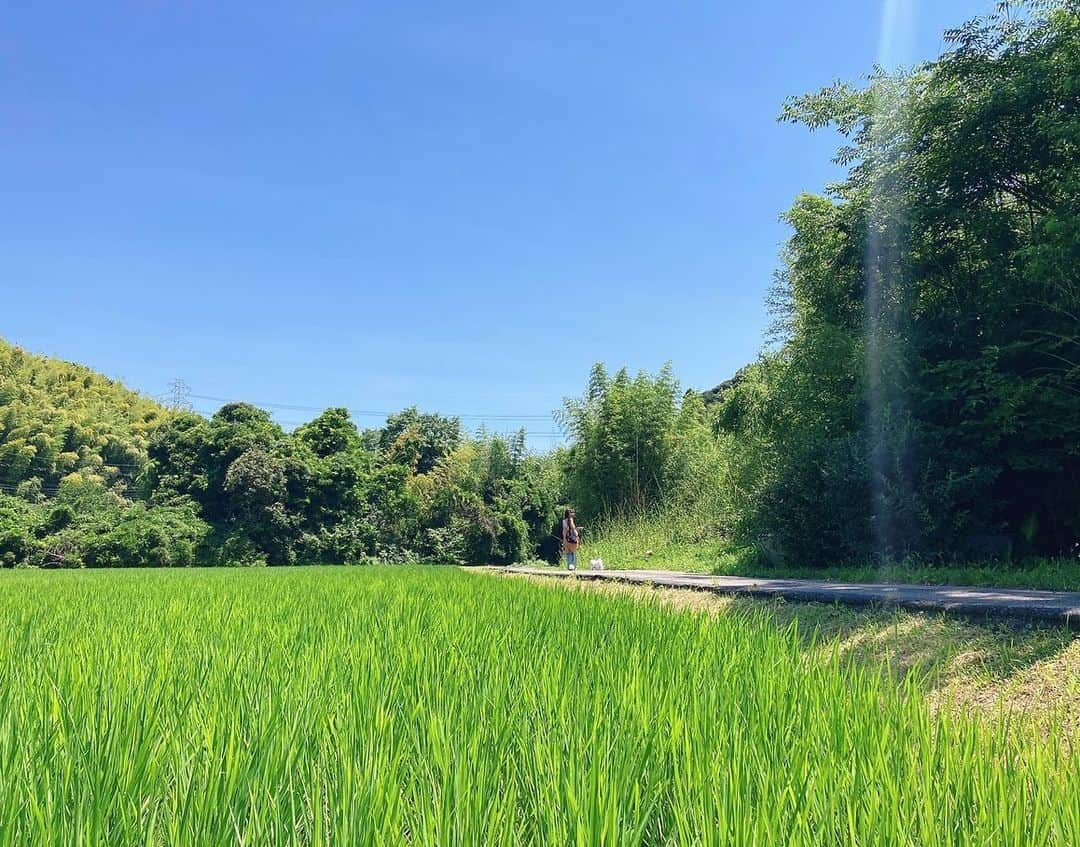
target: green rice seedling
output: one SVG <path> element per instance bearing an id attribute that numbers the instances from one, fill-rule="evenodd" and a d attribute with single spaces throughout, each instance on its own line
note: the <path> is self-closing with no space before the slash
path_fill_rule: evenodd
<path id="1" fill-rule="evenodd" d="M 930 708 L 914 678 L 904 684 L 850 663 L 837 650 L 830 659 L 808 658 L 803 638 L 755 613 L 709 618 L 623 597 L 571 592 L 452 568 L 351 568 L 33 573 L 0 573 L 0 845 L 641 845 L 1069 845 L 1080 843 L 1080 764 L 1065 740 L 1001 721 L 997 725 Z"/>

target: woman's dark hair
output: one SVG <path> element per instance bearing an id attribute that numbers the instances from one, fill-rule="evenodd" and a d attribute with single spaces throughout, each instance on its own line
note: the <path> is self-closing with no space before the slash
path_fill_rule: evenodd
<path id="1" fill-rule="evenodd" d="M 567 508 L 564 513 L 564 519 L 568 520 L 574 515 L 573 509 Z"/>

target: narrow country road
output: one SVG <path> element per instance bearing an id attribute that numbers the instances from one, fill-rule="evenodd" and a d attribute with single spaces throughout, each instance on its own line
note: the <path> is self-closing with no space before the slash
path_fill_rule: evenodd
<path id="1" fill-rule="evenodd" d="M 506 573 L 651 585 L 661 587 L 703 590 L 723 594 L 781 597 L 789 600 L 862 605 L 886 605 L 926 611 L 943 611 L 972 616 L 1017 618 L 1061 623 L 1075 630 L 1080 630 L 1080 592 L 1061 592 L 987 587 L 852 583 L 789 579 L 720 576 L 668 571 L 642 570 L 579 570 L 572 573 L 557 568 L 506 567 L 492 569 Z"/>

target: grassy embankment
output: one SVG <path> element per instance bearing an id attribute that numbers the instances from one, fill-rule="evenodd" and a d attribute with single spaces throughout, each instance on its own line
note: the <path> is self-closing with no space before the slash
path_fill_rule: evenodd
<path id="1" fill-rule="evenodd" d="M 643 568 L 741 576 L 786 577 L 843 581 L 974 585 L 1072 591 L 1080 591 L 1080 559 L 1031 559 L 1016 563 L 994 561 L 954 564 L 937 564 L 914 559 L 902 562 L 847 564 L 823 568 L 800 566 L 798 562 L 770 563 L 755 549 L 737 547 L 723 540 L 707 538 L 708 533 L 701 531 L 702 520 L 694 515 L 640 518 L 611 521 L 600 527 L 595 534 L 586 532 L 581 558 L 586 564 L 589 558 L 601 557 L 609 570 Z"/>

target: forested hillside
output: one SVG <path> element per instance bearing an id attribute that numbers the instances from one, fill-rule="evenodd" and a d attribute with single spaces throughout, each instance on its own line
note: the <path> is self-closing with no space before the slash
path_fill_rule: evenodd
<path id="1" fill-rule="evenodd" d="M 169 414 L 159 403 L 83 366 L 32 354 L 0 338 L 0 490 L 10 493 L 17 491 L 30 501 L 55 492 L 63 479 L 74 474 L 125 490 L 132 486 L 144 466 L 150 435 Z"/>
<path id="2" fill-rule="evenodd" d="M 105 566 L 427 560 L 445 562 L 511 562 L 551 550 L 557 495 L 553 462 L 526 454 L 523 434 L 512 437 L 467 435 L 457 419 L 410 409 L 390 417 L 383 428 L 361 433 L 344 409 L 331 409 L 288 434 L 266 412 L 241 402 L 227 405 L 209 419 L 186 411 L 172 411 L 84 367 L 33 355 L 4 343 L 0 387 L 0 476 L 0 562 L 6 565 Z"/>

